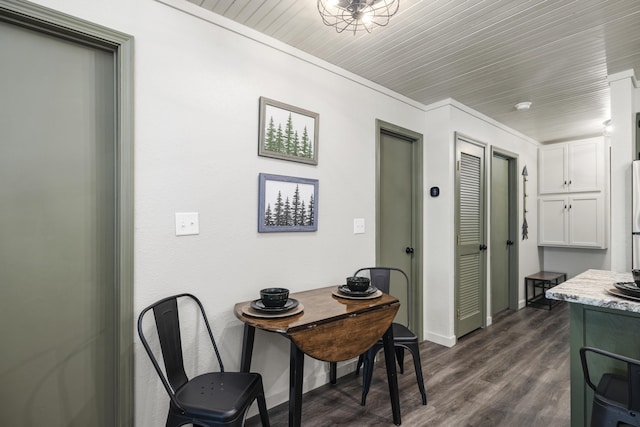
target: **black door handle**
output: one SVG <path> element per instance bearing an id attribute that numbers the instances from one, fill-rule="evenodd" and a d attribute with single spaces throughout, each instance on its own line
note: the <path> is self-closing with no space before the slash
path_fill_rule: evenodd
<path id="1" fill-rule="evenodd" d="M 487 249 L 487 245 L 484 244 L 480 244 L 479 249 L 479 250 L 483 251 Z"/>
<path id="2" fill-rule="evenodd" d="M 511 240 L 507 240 L 506 244 L 509 246 L 513 245 L 515 243 Z"/>
<path id="3" fill-rule="evenodd" d="M 408 254 L 413 254 L 414 252 L 414 248 L 410 247 L 406 247 L 405 252 Z"/>

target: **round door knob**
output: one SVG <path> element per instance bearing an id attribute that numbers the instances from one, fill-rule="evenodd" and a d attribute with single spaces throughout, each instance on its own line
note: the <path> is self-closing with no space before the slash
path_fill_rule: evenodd
<path id="1" fill-rule="evenodd" d="M 414 248 L 410 247 L 406 247 L 405 252 L 408 254 L 413 254 L 414 252 Z"/>

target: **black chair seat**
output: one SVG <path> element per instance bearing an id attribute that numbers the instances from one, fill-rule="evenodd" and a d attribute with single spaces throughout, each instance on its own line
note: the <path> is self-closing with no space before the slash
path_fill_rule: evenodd
<path id="1" fill-rule="evenodd" d="M 409 329 L 405 326 L 397 323 L 393 323 L 392 326 L 394 339 L 394 343 L 409 342 L 417 341 L 418 339 L 417 335 L 415 334 Z"/>
<path id="2" fill-rule="evenodd" d="M 596 390 L 596 392 L 600 397 L 624 407 L 628 406 L 628 383 L 626 378 L 620 375 L 612 374 L 604 374 L 598 384 Z"/>
<path id="3" fill-rule="evenodd" d="M 260 377 L 253 373 L 225 372 L 216 372 L 199 375 L 193 378 L 179 389 L 175 393 L 176 400 L 186 413 L 190 413 L 202 419 L 208 419 L 222 424 L 232 422 L 242 416 L 255 397 L 255 391 L 262 387 Z"/>
<path id="4" fill-rule="evenodd" d="M 261 422 L 264 427 L 269 427 L 268 416 L 261 375 L 257 373 L 225 372 L 223 364 L 207 318 L 202 305 L 196 297 L 190 294 L 181 294 L 165 298 L 144 309 L 140 314 L 138 320 L 138 334 L 145 349 L 170 398 L 169 409 L 165 427 L 177 427 L 188 424 L 206 427 L 223 426 L 242 426 L 247 411 L 253 402 L 257 401 Z M 199 312 L 203 321 L 210 339 L 219 367 L 219 371 L 200 374 L 189 379 L 185 372 L 178 311 L 178 299 L 186 299 L 196 303 Z M 162 353 L 158 355 L 164 363 L 164 373 L 145 336 L 144 330 L 154 330 L 143 326 L 145 315 L 152 310 L 155 321 L 156 336 Z"/>

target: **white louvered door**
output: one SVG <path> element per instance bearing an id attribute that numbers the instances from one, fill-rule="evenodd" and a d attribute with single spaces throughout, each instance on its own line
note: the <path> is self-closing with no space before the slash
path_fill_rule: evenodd
<path id="1" fill-rule="evenodd" d="M 485 291 L 485 273 L 486 257 L 484 201 L 484 147 L 473 143 L 458 136 L 456 140 L 456 202 L 457 206 L 456 227 L 456 334 L 458 338 L 474 330 L 483 326 Z"/>

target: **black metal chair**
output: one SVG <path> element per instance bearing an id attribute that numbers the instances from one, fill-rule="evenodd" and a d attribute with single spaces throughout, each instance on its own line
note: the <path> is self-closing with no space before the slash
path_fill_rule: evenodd
<path id="1" fill-rule="evenodd" d="M 225 372 L 221 358 L 202 304 L 195 296 L 186 293 L 165 298 L 144 309 L 138 317 L 138 333 L 144 347 L 170 398 L 170 404 L 166 423 L 166 427 L 174 427 L 190 424 L 206 427 L 221 426 L 242 426 L 247 412 L 253 401 L 257 400 L 262 425 L 268 427 L 269 423 L 261 375 L 256 373 Z M 204 373 L 189 379 L 185 372 L 178 309 L 178 302 L 189 299 L 196 303 L 203 319 L 218 361 L 219 372 Z M 149 334 L 154 328 L 144 328 L 143 323 L 145 316 L 152 309 L 157 336 L 166 373 L 164 374 L 145 336 L 145 330 L 150 329 Z"/>
<path id="2" fill-rule="evenodd" d="M 591 347 L 584 347 L 579 350 L 584 377 L 587 385 L 594 391 L 594 395 L 592 407 L 591 422 L 591 427 L 617 427 L 619 423 L 635 426 L 640 426 L 640 361 L 619 355 L 603 350 Z M 626 374 L 608 373 L 603 374 L 596 387 L 591 380 L 588 367 L 587 353 L 594 353 L 621 362 L 622 367 L 626 364 Z"/>
<path id="3" fill-rule="evenodd" d="M 400 373 L 404 373 L 404 349 L 410 350 L 413 358 L 416 377 L 421 396 L 423 405 L 427 405 L 427 399 L 421 366 L 418 337 L 405 325 L 394 322 L 392 326 L 394 341 L 395 351 Z M 389 267 L 368 267 L 357 270 L 355 276 L 367 271 L 372 285 L 385 293 L 390 293 L 391 275 L 393 271 L 399 272 L 404 279 L 404 283 L 406 287 L 407 323 L 411 321 L 411 292 L 408 276 L 401 269 Z M 383 341 L 379 340 L 373 347 L 359 357 L 356 368 L 357 376 L 362 365 L 363 369 L 363 384 L 361 405 L 365 405 L 367 396 L 372 381 L 374 362 L 377 353 L 383 349 Z M 331 383 L 335 383 L 336 369 L 336 363 L 331 361 L 330 370 Z"/>

